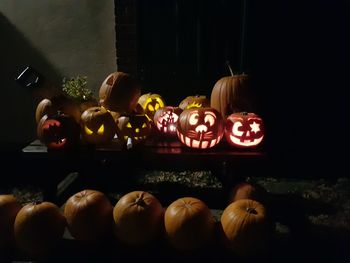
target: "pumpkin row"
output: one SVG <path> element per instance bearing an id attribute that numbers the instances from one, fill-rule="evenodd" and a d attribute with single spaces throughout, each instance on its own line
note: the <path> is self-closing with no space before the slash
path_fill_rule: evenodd
<path id="1" fill-rule="evenodd" d="M 210 210 L 205 203 L 196 198 L 186 197 L 178 199 L 164 209 L 156 197 L 149 193 L 141 191 L 134 191 L 123 196 L 114 207 L 103 193 L 93 190 L 84 190 L 74 195 L 67 200 L 63 215 L 57 206 L 50 202 L 30 203 L 22 207 L 12 195 L 0 195 L 0 209 L 4 220 L 0 221 L 1 234 L 0 239 L 0 248 L 16 244 L 20 250 L 31 256 L 40 256 L 47 253 L 56 246 L 63 235 L 66 225 L 72 236 L 77 240 L 94 243 L 114 234 L 119 243 L 129 246 L 145 246 L 164 235 L 169 243 L 174 249 L 184 251 L 192 250 L 214 244 L 218 226 L 222 229 L 220 239 L 222 243 L 237 254 L 244 255 L 259 252 L 266 244 L 269 231 L 265 208 L 261 203 L 250 199 L 240 199 L 233 202 L 225 209 L 221 217 L 221 224 L 217 224 Z"/>

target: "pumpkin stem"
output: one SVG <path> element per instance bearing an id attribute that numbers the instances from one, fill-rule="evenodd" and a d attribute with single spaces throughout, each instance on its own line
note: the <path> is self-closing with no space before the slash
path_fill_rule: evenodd
<path id="1" fill-rule="evenodd" d="M 241 114 L 245 116 L 248 115 L 248 112 L 242 112 Z"/>
<path id="2" fill-rule="evenodd" d="M 233 71 L 230 65 L 230 62 L 228 61 L 226 61 L 227 66 L 230 72 L 231 76 L 235 76 L 234 75 Z"/>
<path id="3" fill-rule="evenodd" d="M 248 207 L 246 208 L 246 212 L 247 212 L 251 214 L 255 214 L 256 216 L 257 212 L 255 209 L 256 208 Z"/>
<path id="4" fill-rule="evenodd" d="M 142 197 L 143 196 L 139 197 L 135 200 L 135 204 L 141 206 L 143 206 L 145 203 Z"/>

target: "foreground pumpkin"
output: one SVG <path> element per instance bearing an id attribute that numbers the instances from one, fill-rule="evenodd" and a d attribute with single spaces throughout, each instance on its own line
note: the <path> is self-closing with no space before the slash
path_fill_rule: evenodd
<path id="1" fill-rule="evenodd" d="M 83 112 L 81 116 L 82 134 L 86 141 L 95 144 L 99 144 L 108 142 L 112 140 L 116 132 L 116 127 L 114 119 L 110 112 L 109 112 L 103 107 L 92 107 Z"/>
<path id="2" fill-rule="evenodd" d="M 117 123 L 117 134 L 119 139 L 124 142 L 127 142 L 128 140 L 132 142 L 132 144 L 136 144 L 143 141 L 150 135 L 151 129 L 151 125 L 148 118 L 143 114 L 135 114 L 137 115 L 133 115 L 123 116 L 119 117 Z"/>
<path id="3" fill-rule="evenodd" d="M 223 120 L 221 116 L 215 109 L 209 108 L 195 108 L 186 110 L 181 113 L 179 120 L 177 132 L 178 137 L 182 143 L 189 147 L 193 148 L 204 149 L 213 147 L 219 143 L 223 136 L 224 128 Z"/>
<path id="4" fill-rule="evenodd" d="M 112 227 L 113 214 L 113 207 L 107 197 L 102 192 L 91 190 L 84 190 L 74 195 L 67 200 L 64 211 L 64 215 L 67 221 L 67 224 L 71 234 L 76 239 L 86 241 L 97 241 L 108 235 Z"/>
<path id="5" fill-rule="evenodd" d="M 180 109 L 184 110 L 193 108 L 210 107 L 210 101 L 203 95 L 197 95 L 193 96 L 189 96 L 187 97 L 182 101 L 180 102 L 179 107 Z"/>
<path id="6" fill-rule="evenodd" d="M 79 141 L 80 133 L 80 127 L 73 118 L 67 115 L 60 112 L 55 113 L 57 114 L 51 116 L 45 115 L 40 121 L 37 127 L 37 135 L 41 142 L 45 144 L 48 149 L 59 150 L 71 148 L 77 145 Z"/>
<path id="7" fill-rule="evenodd" d="M 153 122 L 154 116 L 157 110 L 165 106 L 165 102 L 163 98 L 158 94 L 146 93 L 148 94 L 143 94 L 138 100 L 138 104 L 141 108 L 144 114 Z"/>
<path id="8" fill-rule="evenodd" d="M 103 82 L 100 88 L 99 93 L 100 104 L 106 108 L 112 111 L 124 113 L 128 113 L 132 112 L 135 108 L 137 104 L 138 99 L 141 93 L 139 86 L 135 80 L 132 76 L 126 73 L 122 72 L 114 72 L 107 76 L 107 78 Z"/>
<path id="9" fill-rule="evenodd" d="M 25 205 L 18 213 L 15 221 L 14 228 L 16 243 L 21 250 L 32 256 L 41 256 L 46 254 L 56 247 L 58 243 L 62 238 L 66 222 L 58 207 L 52 203 L 48 202 L 41 203 L 33 203 Z"/>
<path id="10" fill-rule="evenodd" d="M 264 206 L 259 202 L 248 199 L 242 199 L 234 202 L 227 207 L 224 211 L 221 218 L 221 223 L 225 241 L 229 249 L 241 256 L 246 256 L 249 254 L 254 254 L 262 252 L 265 248 L 268 237 L 269 229 Z"/>
<path id="11" fill-rule="evenodd" d="M 267 200 L 266 201 L 268 192 L 261 186 L 260 185 L 246 182 L 241 182 L 234 187 L 230 193 L 229 203 L 231 203 L 238 200 L 245 199 L 249 199 L 257 201 L 264 204 Z"/>
<path id="12" fill-rule="evenodd" d="M 168 135 L 176 135 L 177 128 L 179 117 L 179 116 L 182 111 L 181 109 L 176 107 L 167 106 L 158 110 L 154 116 L 154 123 L 157 129 L 161 134 Z"/>
<path id="13" fill-rule="evenodd" d="M 215 226 L 215 221 L 208 207 L 199 199 L 188 197 L 181 198 L 172 203 L 166 210 L 164 219 L 166 235 L 171 245 L 175 248 L 181 250 L 194 250 L 209 244 L 214 234 Z"/>
<path id="14" fill-rule="evenodd" d="M 125 244 L 134 246 L 145 245 L 160 235 L 162 229 L 163 209 L 159 201 L 152 195 L 146 192 L 138 191 L 134 191 L 123 196 L 115 206 L 113 211 L 114 223 L 114 231 L 115 235 L 119 241 Z"/>
<path id="15" fill-rule="evenodd" d="M 0 195 L 0 248 L 7 248 L 13 245 L 14 243 L 14 235 L 13 230 L 15 219 L 17 214 L 21 208 L 21 206 L 13 195 Z"/>
<path id="16" fill-rule="evenodd" d="M 242 112 L 240 113 L 236 113 L 232 114 L 227 118 L 225 128 L 225 135 L 226 139 L 232 146 L 242 148 L 253 148 L 258 146 L 262 141 L 264 137 L 264 129 L 263 120 L 257 115 L 253 113 Z"/>

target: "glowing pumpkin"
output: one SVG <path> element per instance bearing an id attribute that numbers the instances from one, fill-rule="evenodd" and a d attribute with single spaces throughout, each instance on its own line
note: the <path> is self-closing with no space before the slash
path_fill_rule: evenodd
<path id="1" fill-rule="evenodd" d="M 159 95 L 158 94 L 154 94 L 148 93 L 149 94 L 144 94 L 139 98 L 138 103 L 140 107 L 141 107 L 144 114 L 151 120 L 155 119 L 154 118 L 154 116 L 157 110 L 165 106 L 165 102 L 163 98 Z"/>
<path id="2" fill-rule="evenodd" d="M 154 123 L 158 131 L 163 134 L 172 135 L 176 135 L 177 128 L 179 116 L 182 111 L 181 109 L 176 107 L 167 106 L 157 110 L 157 111 L 154 117 Z"/>
<path id="3" fill-rule="evenodd" d="M 41 142 L 45 144 L 47 148 L 55 150 L 71 148 L 71 147 L 76 146 L 79 141 L 80 135 L 80 128 L 74 119 L 68 115 L 64 114 L 58 111 L 57 114 L 50 116 L 46 115 L 42 117 L 38 124 L 37 129 L 37 135 Z"/>
<path id="4" fill-rule="evenodd" d="M 224 127 L 223 120 L 219 112 L 214 109 L 210 108 L 195 108 L 183 111 L 180 116 L 177 133 L 178 137 L 182 143 L 189 147 L 194 148 L 204 149 L 213 147 L 219 143 L 223 136 L 224 131 Z"/>
<path id="5" fill-rule="evenodd" d="M 225 128 L 225 136 L 227 141 L 233 146 L 243 148 L 252 148 L 258 146 L 262 141 L 264 137 L 264 128 L 263 121 L 260 117 L 253 113 L 240 112 L 242 113 L 236 113 L 232 114 L 227 118 Z"/>
<path id="6" fill-rule="evenodd" d="M 116 132 L 116 127 L 114 119 L 111 114 L 111 113 L 107 111 L 104 107 L 92 107 L 83 112 L 81 118 L 82 134 L 86 141 L 96 144 L 105 143 L 113 139 Z"/>
<path id="7" fill-rule="evenodd" d="M 184 99 L 179 105 L 179 109 L 180 108 L 183 110 L 194 108 L 206 107 L 210 107 L 210 101 L 205 97 L 207 96 L 200 95 L 197 95 L 193 96 L 189 96 Z"/>
<path id="8" fill-rule="evenodd" d="M 138 143 L 143 141 L 150 135 L 151 129 L 151 125 L 146 115 L 142 114 L 136 114 L 138 115 L 133 115 L 123 116 L 119 117 L 117 123 L 117 133 L 118 137 L 121 141 L 128 142 L 128 140 L 132 142 L 132 144 Z"/>

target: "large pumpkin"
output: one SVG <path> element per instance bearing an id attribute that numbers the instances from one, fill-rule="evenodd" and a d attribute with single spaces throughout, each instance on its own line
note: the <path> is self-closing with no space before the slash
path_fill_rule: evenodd
<path id="1" fill-rule="evenodd" d="M 15 221 L 14 228 L 16 243 L 21 250 L 32 256 L 41 256 L 48 253 L 57 246 L 63 235 L 66 223 L 66 221 L 59 208 L 55 204 L 48 202 L 41 203 L 33 203 L 25 205 L 18 213 Z"/>
<path id="2" fill-rule="evenodd" d="M 187 110 L 183 111 L 180 116 L 177 128 L 177 133 L 178 137 L 182 143 L 189 147 L 194 148 L 203 149 L 210 148 L 218 144 L 223 137 L 224 127 L 223 120 L 221 116 L 215 109 L 209 108 L 194 108 Z"/>
<path id="3" fill-rule="evenodd" d="M 224 77 L 217 81 L 212 90 L 211 97 L 211 107 L 217 109 L 222 115 L 224 119 L 229 115 L 235 112 L 242 111 L 251 111 L 253 103 L 252 102 L 252 93 L 248 81 L 248 75 L 243 74 L 239 75 L 234 75 L 231 68 L 228 64 L 231 74 L 231 76 Z"/>
<path id="4" fill-rule="evenodd" d="M 135 115 L 121 116 L 119 117 L 117 123 L 117 134 L 119 139 L 124 142 L 131 141 L 134 145 L 143 141 L 150 135 L 151 129 L 151 125 L 146 115 L 142 114 L 133 114 Z"/>
<path id="5" fill-rule="evenodd" d="M 146 93 L 148 94 L 143 94 L 138 100 L 138 104 L 140 109 L 141 108 L 143 113 L 153 122 L 154 116 L 157 110 L 165 106 L 166 105 L 164 99 L 158 94 Z"/>
<path id="6" fill-rule="evenodd" d="M 225 241 L 229 249 L 230 249 L 239 255 L 244 256 L 261 252 L 264 250 L 268 239 L 269 227 L 264 206 L 259 202 L 248 199 L 242 199 L 234 202 L 227 207 L 224 211 L 221 218 L 221 223 Z"/>
<path id="7" fill-rule="evenodd" d="M 100 88 L 99 93 L 100 104 L 106 108 L 112 111 L 124 113 L 128 113 L 132 112 L 135 108 L 137 104 L 138 99 L 141 93 L 140 88 L 135 80 L 129 74 L 121 72 L 114 72 L 109 75 L 103 82 Z"/>
<path id="8" fill-rule="evenodd" d="M 204 202 L 198 199 L 189 197 L 181 198 L 175 201 L 166 209 L 164 221 L 166 235 L 171 245 L 175 248 L 181 250 L 191 250 L 199 248 L 209 244 L 213 236 L 215 228 L 215 221 L 211 212 Z"/>
<path id="9" fill-rule="evenodd" d="M 253 148 L 258 146 L 262 141 L 264 137 L 264 126 L 263 121 L 260 117 L 253 113 L 241 112 L 232 114 L 227 118 L 225 126 L 225 136 L 228 143 L 235 147 L 244 148 Z"/>
<path id="10" fill-rule="evenodd" d="M 80 133 L 80 128 L 78 124 L 73 118 L 67 115 L 60 112 L 58 112 L 54 115 L 50 116 L 47 115 L 43 116 L 37 126 L 37 135 L 41 142 L 45 144 L 48 149 L 59 150 L 71 148 L 77 145 L 79 141 Z"/>
<path id="11" fill-rule="evenodd" d="M 168 106 L 166 106 L 158 110 L 154 116 L 154 122 L 155 126 L 160 133 L 166 135 L 176 135 L 177 127 L 180 114 L 182 111 L 180 108 Z"/>
<path id="12" fill-rule="evenodd" d="M 13 230 L 15 219 L 17 214 L 21 208 L 21 206 L 13 195 L 0 195 L 0 249 L 3 248 L 12 246 L 14 243 L 14 235 Z"/>
<path id="13" fill-rule="evenodd" d="M 64 214 L 66 218 L 68 227 L 72 235 L 76 239 L 86 241 L 95 241 L 100 240 L 111 232 L 113 216 L 113 207 L 107 197 L 103 193 L 92 190 L 84 190 L 74 195 L 68 199 L 65 205 Z"/>
<path id="14" fill-rule="evenodd" d="M 116 131 L 116 125 L 113 117 L 110 112 L 109 112 L 103 107 L 92 107 L 83 112 L 81 118 L 82 134 L 85 140 L 91 143 L 95 144 L 99 144 L 108 142 L 112 140 L 115 135 Z"/>
<path id="15" fill-rule="evenodd" d="M 184 110 L 194 108 L 206 107 L 210 107 L 210 101 L 203 95 L 196 95 L 194 96 L 189 96 L 180 102 L 179 107 L 180 109 Z"/>
<path id="16" fill-rule="evenodd" d="M 138 191 L 134 191 L 123 196 L 115 206 L 113 211 L 114 223 L 114 233 L 118 240 L 123 243 L 129 245 L 145 245 L 160 235 L 162 229 L 163 209 L 159 201 L 152 195 L 146 192 Z"/>

